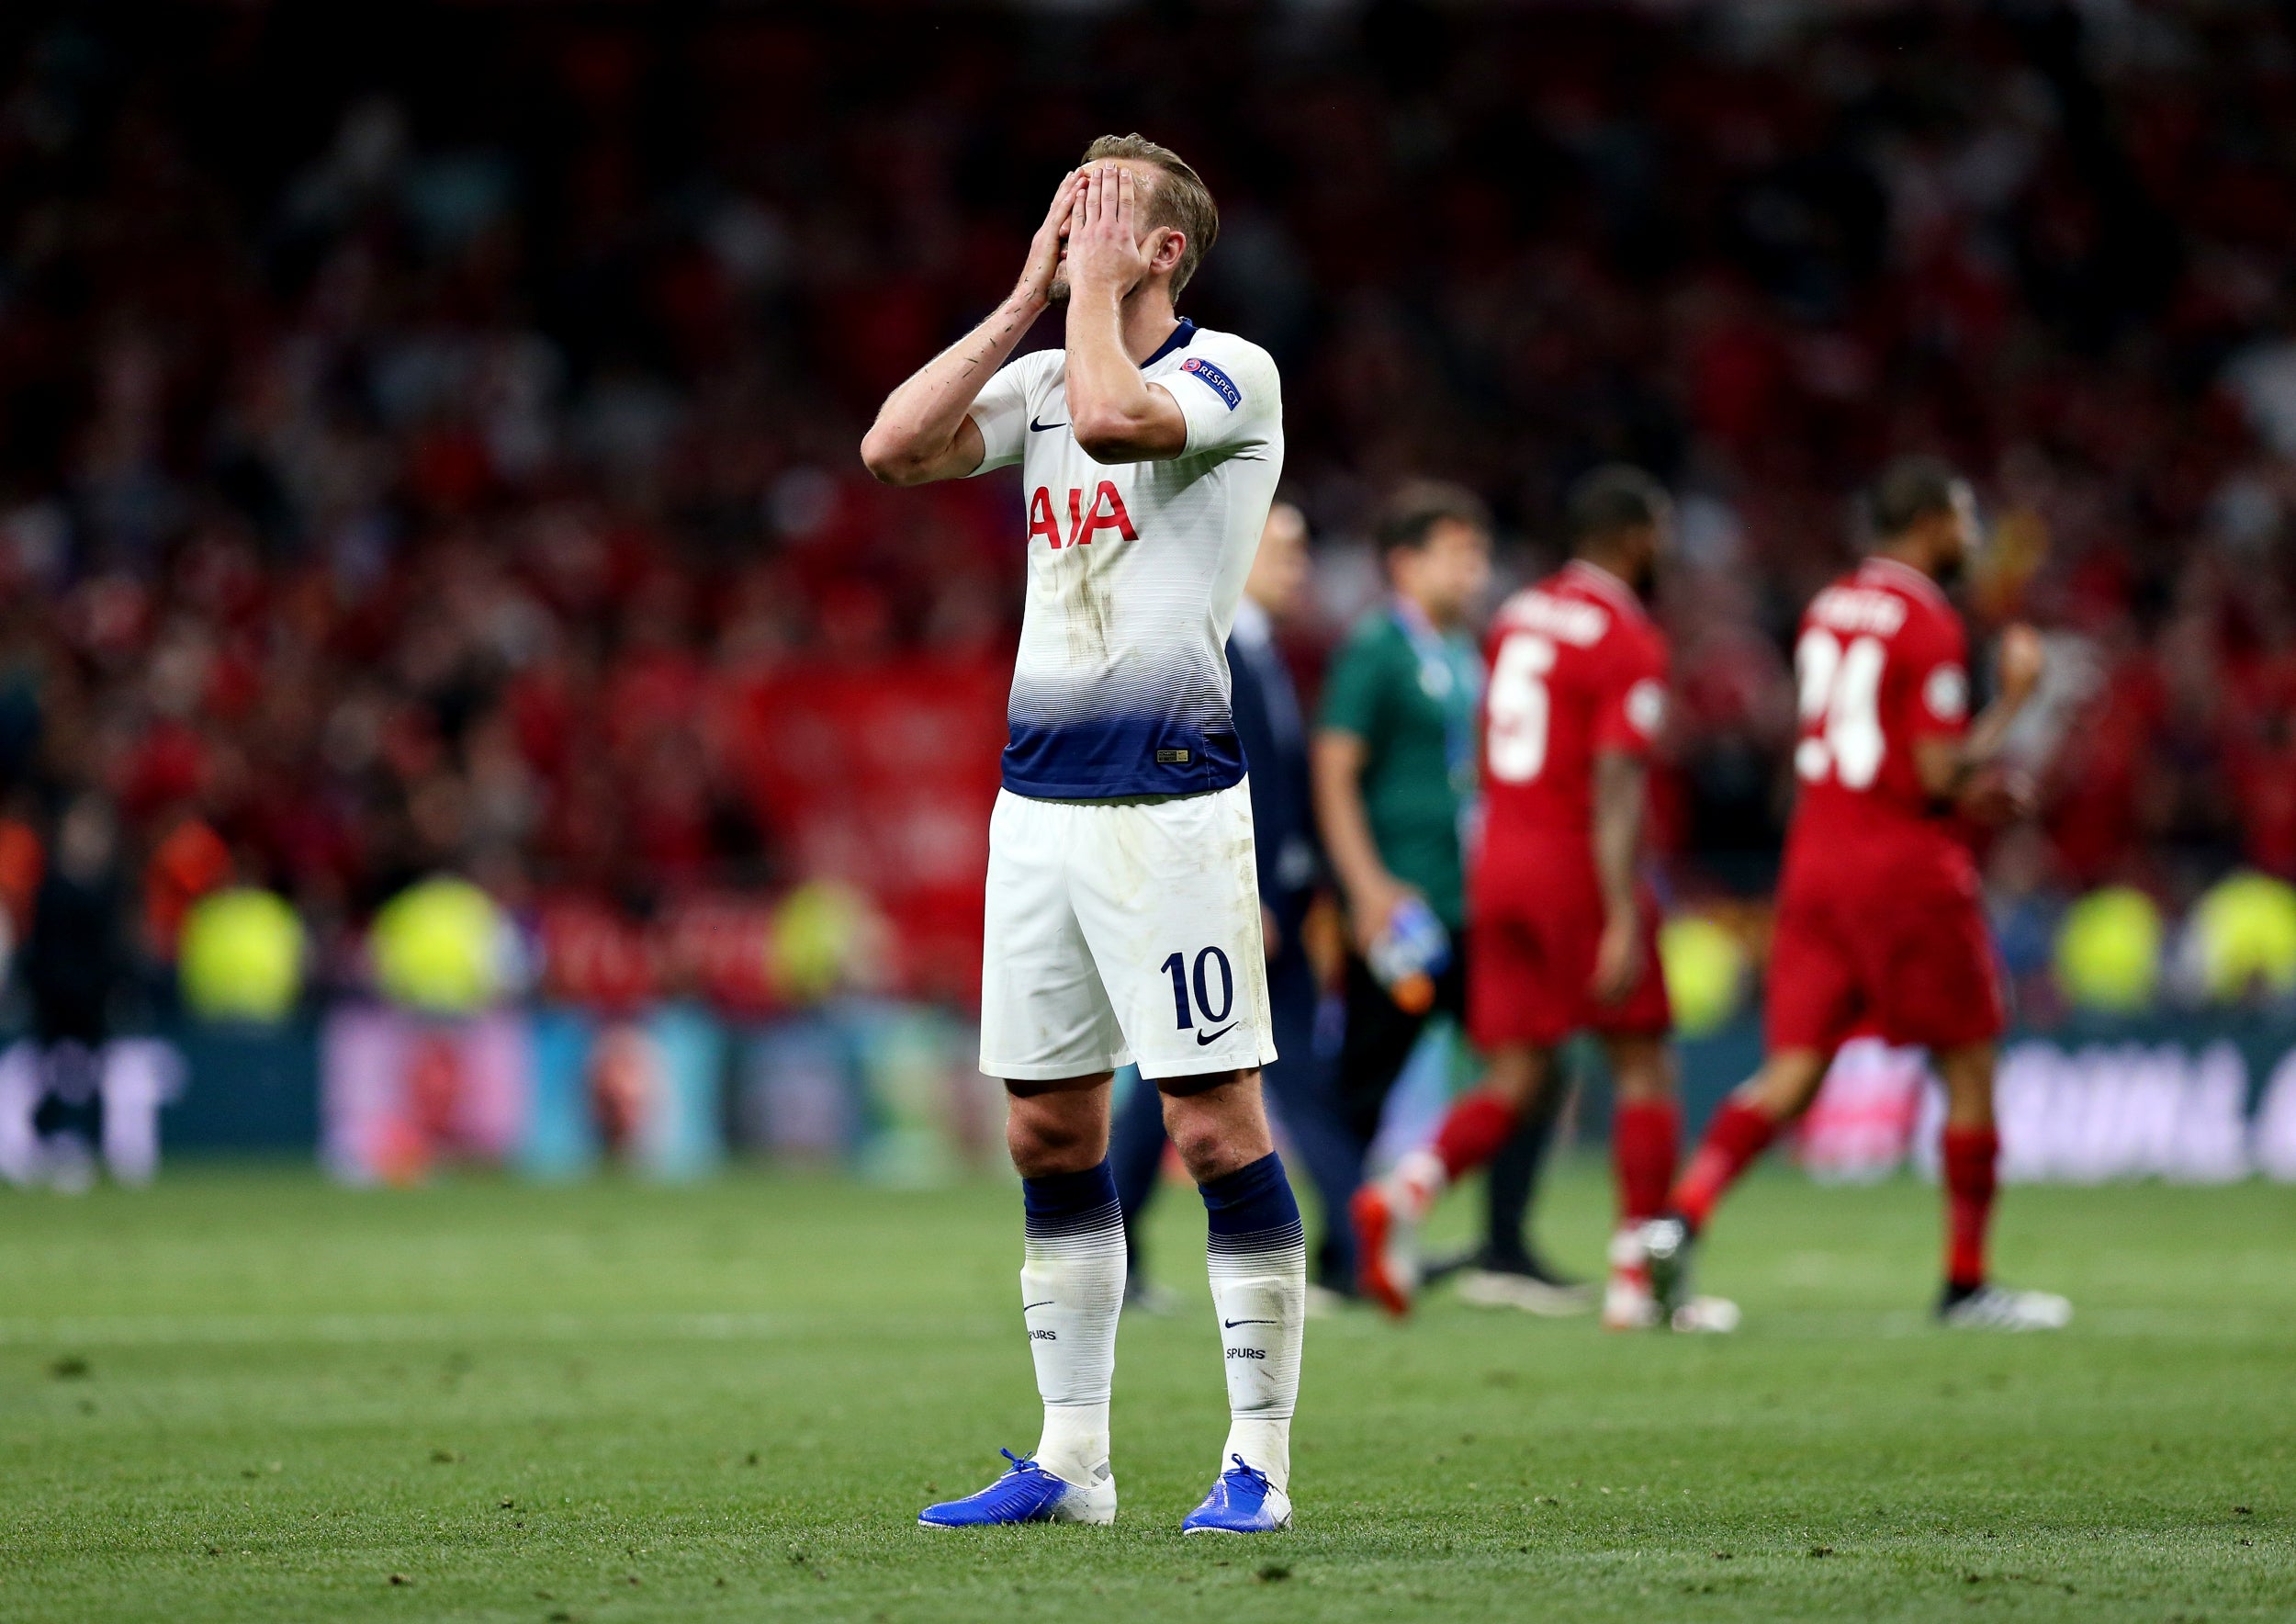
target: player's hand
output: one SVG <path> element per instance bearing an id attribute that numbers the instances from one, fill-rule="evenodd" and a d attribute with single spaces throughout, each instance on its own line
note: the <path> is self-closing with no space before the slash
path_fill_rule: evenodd
<path id="1" fill-rule="evenodd" d="M 2037 802 L 2036 787 L 2031 773 L 1996 762 L 1975 773 L 1958 798 L 1960 812 L 1974 821 L 1987 826 L 2003 825 L 2032 814 Z"/>
<path id="2" fill-rule="evenodd" d="M 2011 767 L 2005 770 L 2003 776 L 2003 804 L 2008 818 L 2011 819 L 2032 817 L 2039 807 L 2039 785 L 2033 773 L 2020 767 Z"/>
<path id="3" fill-rule="evenodd" d="M 1593 972 L 1590 983 L 1590 994 L 1597 1003 L 1606 1006 L 1619 1004 L 1635 990 L 1642 970 L 1638 913 L 1629 909 L 1607 918 L 1598 944 Z"/>
<path id="4" fill-rule="evenodd" d="M 1419 896 L 1416 890 L 1390 875 L 1383 874 L 1356 889 L 1349 897 L 1349 917 L 1357 952 L 1367 956 L 1373 945 L 1387 930 L 1397 908 L 1409 899 Z"/>
<path id="5" fill-rule="evenodd" d="M 1030 307 L 1041 308 L 1049 303 L 1051 288 L 1056 276 L 1064 243 L 1069 235 L 1076 198 L 1081 189 L 1083 171 L 1070 171 L 1059 185 L 1045 218 L 1032 238 L 1024 267 L 1015 290 L 1015 298 Z"/>
<path id="6" fill-rule="evenodd" d="M 1129 170 L 1109 163 L 1086 171 L 1068 235 L 1068 280 L 1073 290 L 1109 293 L 1120 300 L 1146 276 L 1150 263 L 1139 237 L 1135 184 Z"/>
<path id="7" fill-rule="evenodd" d="M 2037 687 L 2046 667 L 2046 648 L 2040 635 L 2032 626 L 2021 623 L 2009 625 L 2003 632 L 1998 655 L 1998 682 L 2001 700 L 2013 706 L 2023 705 Z"/>

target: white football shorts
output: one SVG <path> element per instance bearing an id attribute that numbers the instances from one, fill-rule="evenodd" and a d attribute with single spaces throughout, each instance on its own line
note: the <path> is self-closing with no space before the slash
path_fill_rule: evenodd
<path id="1" fill-rule="evenodd" d="M 1277 1058 L 1271 1033 L 1251 808 L 1245 782 L 1192 796 L 1105 802 L 1041 800 L 1000 791 L 992 818 L 986 895 L 980 1064 L 985 1076 L 1019 1081 L 1052 1080 L 1106 1072 L 1135 1060 L 1150 1080 L 1258 1067 Z"/>

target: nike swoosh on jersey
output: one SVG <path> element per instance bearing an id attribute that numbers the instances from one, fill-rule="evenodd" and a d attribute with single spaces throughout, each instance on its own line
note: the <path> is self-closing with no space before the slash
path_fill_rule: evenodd
<path id="1" fill-rule="evenodd" d="M 1210 1033 L 1199 1033 L 1196 1040 L 1199 1047 L 1208 1045 L 1234 1029 L 1238 1022 L 1232 1022 Z"/>
<path id="2" fill-rule="evenodd" d="M 1043 432 L 1069 425 L 1064 422 L 1047 424 L 1037 422 L 1032 416 L 1028 426 L 1031 432 Z"/>

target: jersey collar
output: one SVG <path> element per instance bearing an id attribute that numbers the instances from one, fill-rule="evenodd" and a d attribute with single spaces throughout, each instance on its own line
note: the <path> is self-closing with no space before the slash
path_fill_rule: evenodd
<path id="1" fill-rule="evenodd" d="M 1942 589 L 1931 577 L 1896 559 L 1880 556 L 1873 556 L 1864 560 L 1864 569 L 1881 569 L 1941 606 L 1948 603 Z"/>
<path id="2" fill-rule="evenodd" d="M 1626 582 L 1610 571 L 1583 558 L 1572 558 L 1564 569 L 1583 583 L 1628 611 L 1639 619 L 1648 613 L 1639 597 Z"/>
<path id="3" fill-rule="evenodd" d="M 1139 365 L 1143 370 L 1177 350 L 1187 347 L 1198 329 L 1190 318 L 1179 318 L 1176 326 L 1154 353 Z"/>

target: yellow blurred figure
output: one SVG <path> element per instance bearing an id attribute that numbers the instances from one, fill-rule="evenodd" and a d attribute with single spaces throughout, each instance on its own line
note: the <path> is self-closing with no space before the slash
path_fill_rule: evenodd
<path id="1" fill-rule="evenodd" d="M 1660 929 L 1658 947 L 1677 1032 L 1685 1037 L 1700 1037 L 1719 1029 L 1738 1011 L 1748 962 L 1739 938 L 1723 925 L 1705 916 L 1686 915 L 1667 919 Z"/>
<path id="2" fill-rule="evenodd" d="M 399 894 L 377 914 L 369 939 L 377 985 L 388 998 L 431 1014 L 471 1014 L 492 1001 L 501 990 L 501 943 L 504 922 L 500 908 L 482 889 L 462 879 L 442 875 L 423 880 Z"/>
<path id="3" fill-rule="evenodd" d="M 811 881 L 793 889 L 782 902 L 775 917 L 769 949 L 771 979 L 780 997 L 793 1004 L 812 1003 L 826 997 L 846 979 L 869 929 L 869 912 L 866 901 L 850 887 L 829 881 Z"/>
<path id="4" fill-rule="evenodd" d="M 2132 886 L 2110 886 L 2088 894 L 2069 909 L 2055 942 L 2054 964 L 2058 983 L 2071 1002 L 2088 1008 L 2126 1014 L 2148 1007 L 2158 994 L 2165 930 L 2159 911 L 2149 897 Z"/>
<path id="5" fill-rule="evenodd" d="M 305 930 L 291 906 L 273 893 L 251 887 L 235 887 L 214 892 L 194 904 L 186 917 L 179 941 L 179 976 L 186 1004 L 201 1020 L 276 1023 L 290 1013 L 301 991 L 306 945 Z"/>
<path id="6" fill-rule="evenodd" d="M 2194 908 L 2191 925 L 2201 985 L 2212 1000 L 2235 1001 L 2259 989 L 2276 996 L 2296 992 L 2296 887 L 2261 874 L 2249 872 L 2233 874 L 2206 892 Z"/>

